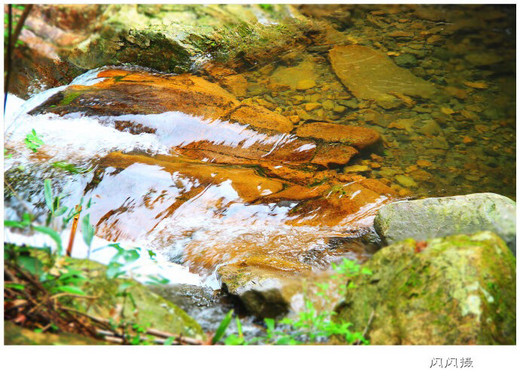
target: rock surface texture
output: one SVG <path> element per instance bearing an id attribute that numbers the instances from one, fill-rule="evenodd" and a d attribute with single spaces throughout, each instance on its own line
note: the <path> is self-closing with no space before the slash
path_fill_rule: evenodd
<path id="1" fill-rule="evenodd" d="M 428 240 L 425 244 L 409 239 L 392 245 L 377 252 L 365 266 L 372 270 L 373 275 L 360 277 L 355 282 L 356 288 L 347 292 L 346 300 L 338 310 L 339 318 L 353 323 L 353 329 L 361 331 L 369 324 L 367 336 L 372 344 L 470 345 L 516 344 L 516 284 L 515 259 L 503 241 L 495 234 L 487 231 L 471 235 L 457 235 Z"/>
<path id="2" fill-rule="evenodd" d="M 385 243 L 391 244 L 409 238 L 417 240 L 422 240 L 456 234 L 470 234 L 485 230 L 494 232 L 502 238 L 516 256 L 516 203 L 507 197 L 492 193 L 478 193 L 461 196 L 434 198 L 428 198 L 420 200 L 395 202 L 387 205 L 380 209 L 374 221 L 374 227 Z"/>

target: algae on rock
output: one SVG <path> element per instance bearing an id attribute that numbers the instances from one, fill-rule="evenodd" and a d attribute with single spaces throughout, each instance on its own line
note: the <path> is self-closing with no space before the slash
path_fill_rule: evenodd
<path id="1" fill-rule="evenodd" d="M 119 286 L 124 283 L 130 283 L 128 290 L 135 302 L 136 308 L 135 311 L 128 302 L 125 311 L 125 318 L 130 322 L 141 325 L 145 328 L 153 328 L 176 334 L 180 334 L 190 337 L 203 338 L 203 331 L 199 324 L 178 307 L 155 293 L 150 289 L 134 280 L 125 278 L 109 279 L 106 275 L 106 266 L 90 260 L 81 260 L 71 259 L 71 266 L 81 269 L 86 269 L 89 273 L 89 280 L 83 284 L 82 289 L 88 295 L 98 297 L 90 303 L 82 303 L 77 306 L 79 310 L 91 315 L 109 319 L 113 310 L 120 308 L 123 302 L 123 297 L 117 295 Z"/>
<path id="2" fill-rule="evenodd" d="M 346 300 L 338 307 L 339 318 L 353 323 L 353 329 L 362 330 L 369 324 L 367 337 L 372 344 L 471 345 L 516 344 L 516 260 L 503 240 L 492 232 L 486 231 L 471 235 L 457 235 L 428 240 L 425 244 L 408 239 L 379 250 L 365 266 L 373 271 L 373 275 L 368 277 L 361 276 L 354 281 L 356 288 L 347 292 Z"/>

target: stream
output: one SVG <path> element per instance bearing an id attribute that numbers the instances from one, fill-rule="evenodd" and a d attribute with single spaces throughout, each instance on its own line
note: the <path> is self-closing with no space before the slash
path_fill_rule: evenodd
<path id="1" fill-rule="evenodd" d="M 235 86 L 224 90 L 211 72 L 173 75 L 129 65 L 97 68 L 75 78 L 69 85 L 43 90 L 25 101 L 9 93 L 5 121 L 5 150 L 13 156 L 4 160 L 4 176 L 18 196 L 4 189 L 4 219 L 19 220 L 28 206 L 42 223 L 46 219 L 43 179 L 51 178 L 54 195 L 60 195 L 62 205 L 72 208 L 82 201 L 97 231 L 89 257 L 106 264 L 116 251 L 105 247 L 112 242 L 156 253 L 152 259 L 145 253 L 127 269 L 130 275 L 145 283 L 150 274 L 169 279 L 172 298 L 206 329 L 211 331 L 233 303 L 216 292 L 222 287 L 217 270 L 225 265 L 247 266 L 297 277 L 318 275 L 329 270 L 331 263 L 345 258 L 365 262 L 380 246 L 371 224 L 378 208 L 394 200 L 486 192 L 500 193 L 515 200 L 515 115 L 514 58 L 508 55 L 511 30 L 500 28 L 505 15 L 487 16 L 497 27 L 480 29 L 470 38 L 475 25 L 454 22 L 445 24 L 412 13 L 402 16 L 391 13 L 385 19 L 368 11 L 369 17 L 354 18 L 350 27 L 339 32 L 351 42 L 345 46 L 331 35 L 327 50 L 312 44 L 290 51 L 270 64 L 245 71 Z M 5 242 L 52 245 L 51 238 L 5 230 Z M 34 129 L 45 143 L 36 153 L 25 147 L 24 138 Z M 85 258 L 89 250 L 81 238 L 77 236 L 72 257 Z M 253 318 L 246 320 L 246 333 L 257 334 Z M 63 230 L 62 239 L 69 240 L 70 227 Z M 351 49 L 352 42 L 371 47 Z M 349 130 L 343 137 L 337 125 Z M 75 170 L 59 168 L 71 163 Z M 431 30 L 425 34 L 413 31 Z"/>

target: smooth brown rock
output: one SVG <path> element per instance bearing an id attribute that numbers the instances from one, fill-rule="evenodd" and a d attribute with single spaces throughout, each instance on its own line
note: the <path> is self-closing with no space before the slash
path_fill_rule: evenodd
<path id="1" fill-rule="evenodd" d="M 322 122 L 316 122 L 312 123 L 309 123 L 299 126 L 296 131 L 296 135 L 303 137 L 320 139 L 329 142 L 338 142 L 350 145 L 361 149 L 373 144 L 379 140 L 380 136 L 376 131 L 363 127 L 342 125 Z"/>
<path id="2" fill-rule="evenodd" d="M 398 105 L 400 101 L 391 92 L 420 97 L 429 98 L 435 93 L 435 87 L 430 83 L 415 76 L 409 71 L 394 64 L 390 58 L 384 54 L 365 46 L 357 45 L 337 46 L 329 51 L 329 57 L 335 73 L 346 87 L 358 98 L 375 101 L 380 105 L 384 107 Z"/>
<path id="3" fill-rule="evenodd" d="M 287 118 L 279 114 L 262 107 L 254 105 L 244 105 L 233 111 L 229 117 L 229 120 L 244 125 L 249 125 L 258 128 L 275 131 L 281 133 L 289 133 L 294 127 L 293 123 Z"/>
<path id="4" fill-rule="evenodd" d="M 62 92 L 55 95 L 31 112 L 36 113 L 45 111 L 60 114 L 70 113 L 79 111 L 87 114 L 102 115 L 141 114 L 152 114 L 170 111 L 179 111 L 207 119 L 214 120 L 222 118 L 240 103 L 234 96 L 217 85 L 199 77 L 187 74 L 177 75 L 162 75 L 114 69 L 102 71 L 98 74 L 98 78 L 106 78 L 103 81 L 90 86 L 70 86 Z"/>

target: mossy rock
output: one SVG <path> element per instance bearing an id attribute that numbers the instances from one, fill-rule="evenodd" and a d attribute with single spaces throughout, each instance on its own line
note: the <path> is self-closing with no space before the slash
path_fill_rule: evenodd
<path id="1" fill-rule="evenodd" d="M 471 345 L 516 344 L 516 260 L 503 240 L 494 233 L 486 231 L 470 235 L 456 235 L 429 240 L 425 243 L 417 243 L 411 239 L 396 243 L 377 252 L 365 266 L 373 271 L 373 276 L 359 276 L 355 282 L 356 287 L 348 292 L 344 302 L 337 308 L 338 318 L 353 323 L 353 330 L 362 331 L 368 326 L 367 338 L 374 344 Z"/>
<path id="2" fill-rule="evenodd" d="M 129 284 L 128 293 L 132 296 L 136 306 L 135 311 L 130 300 L 126 300 L 124 315 L 127 321 L 144 326 L 146 328 L 152 328 L 171 333 L 202 339 L 203 335 L 202 329 L 198 323 L 177 306 L 155 293 L 149 288 L 133 280 L 124 278 L 110 279 L 106 277 L 106 266 L 93 261 L 71 259 L 71 267 L 86 270 L 89 280 L 83 284 L 82 288 L 88 296 L 96 296 L 96 299 L 81 302 L 75 301 L 80 310 L 94 316 L 110 319 L 116 310 L 122 308 L 124 299 L 122 295 L 118 295 L 118 289 L 121 284 Z"/>

